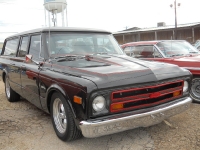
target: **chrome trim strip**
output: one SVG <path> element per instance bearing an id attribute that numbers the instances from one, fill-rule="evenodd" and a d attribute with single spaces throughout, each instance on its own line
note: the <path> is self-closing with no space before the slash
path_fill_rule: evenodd
<path id="1" fill-rule="evenodd" d="M 180 113 L 188 109 L 192 101 L 193 100 L 189 97 L 185 97 L 187 98 L 182 99 L 182 101 L 176 103 L 169 106 L 148 112 L 140 114 L 132 115 L 129 116 L 112 119 L 107 118 L 106 120 L 85 121 L 81 121 L 79 125 L 82 132 L 83 136 L 89 138 L 98 137 L 115 133 L 121 132 L 127 130 L 136 128 L 141 127 L 145 127 L 160 123 L 161 122 L 165 119 Z"/>

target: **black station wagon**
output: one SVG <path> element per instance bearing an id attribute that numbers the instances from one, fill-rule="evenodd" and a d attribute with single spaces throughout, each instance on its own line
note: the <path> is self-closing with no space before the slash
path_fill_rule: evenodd
<path id="1" fill-rule="evenodd" d="M 74 140 L 82 135 L 89 138 L 102 136 L 127 130 L 139 127 L 144 127 L 156 124 L 171 116 L 175 115 L 184 111 L 189 108 L 192 99 L 188 96 L 190 87 L 191 73 L 188 71 L 175 65 L 145 61 L 132 58 L 124 54 L 110 32 L 100 30 L 76 28 L 60 28 L 55 27 L 51 28 L 45 28 L 37 29 L 17 34 L 6 38 L 3 47 L 0 58 L 0 73 L 5 84 L 5 91 L 8 101 L 12 102 L 19 101 L 21 96 L 33 104 L 51 115 L 52 123 L 57 136 L 64 141 Z"/>

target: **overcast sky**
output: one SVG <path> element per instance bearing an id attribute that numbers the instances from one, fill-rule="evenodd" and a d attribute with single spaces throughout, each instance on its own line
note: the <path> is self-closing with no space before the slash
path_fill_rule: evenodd
<path id="1" fill-rule="evenodd" d="M 145 28 L 150 27 L 156 27 L 158 22 L 164 22 L 168 25 L 174 25 L 174 9 L 170 8 L 170 4 L 174 4 L 174 0 L 67 0 L 67 10 L 68 26 L 73 27 L 82 27 L 103 29 L 114 32 L 124 30 L 127 26 L 128 28 L 135 27 Z M 4 32 L 19 32 L 35 28 L 41 27 L 45 25 L 44 16 L 44 8 L 43 6 L 44 0 L 0 0 L 0 38 L 6 34 L 12 34 Z M 181 6 L 177 10 L 177 16 L 178 24 L 191 23 L 196 22 L 200 22 L 200 0 L 177 0 L 177 3 L 181 3 Z"/>

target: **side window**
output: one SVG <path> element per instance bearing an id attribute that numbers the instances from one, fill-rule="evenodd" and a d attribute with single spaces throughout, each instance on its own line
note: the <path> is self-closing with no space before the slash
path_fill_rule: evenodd
<path id="1" fill-rule="evenodd" d="M 25 56 L 27 52 L 26 53 L 28 42 L 28 36 L 23 37 L 21 39 L 21 43 L 19 48 L 18 57 L 25 57 Z"/>
<path id="2" fill-rule="evenodd" d="M 144 58 L 142 55 L 142 54 L 144 47 L 142 46 L 136 46 L 131 48 L 133 49 L 132 57 L 139 58 Z"/>
<path id="3" fill-rule="evenodd" d="M 153 46 L 148 46 L 149 45 L 145 46 L 137 46 L 133 48 L 133 56 L 137 58 L 161 58 L 162 56 L 157 49 Z"/>
<path id="4" fill-rule="evenodd" d="M 5 46 L 5 50 L 3 55 L 16 56 L 17 48 L 19 39 L 17 37 L 16 39 L 12 39 L 7 41 Z"/>
<path id="5" fill-rule="evenodd" d="M 143 49 L 140 54 L 141 56 L 141 58 L 154 58 L 153 52 L 154 54 L 153 46 L 144 46 Z"/>
<path id="6" fill-rule="evenodd" d="M 29 50 L 29 54 L 32 55 L 34 60 L 39 60 L 40 56 L 40 35 L 35 35 L 31 36 L 30 46 Z"/>
<path id="7" fill-rule="evenodd" d="M 133 55 L 133 52 L 131 47 L 126 47 L 125 46 L 124 51 L 126 54 L 126 55 L 131 56 Z"/>
<path id="8" fill-rule="evenodd" d="M 162 56 L 158 50 L 154 47 L 154 58 L 162 58 Z"/>

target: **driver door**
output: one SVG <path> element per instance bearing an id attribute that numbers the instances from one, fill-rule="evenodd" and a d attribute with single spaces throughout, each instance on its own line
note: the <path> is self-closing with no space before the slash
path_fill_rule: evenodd
<path id="1" fill-rule="evenodd" d="M 25 61 L 22 65 L 21 68 L 22 72 L 21 73 L 21 77 L 22 91 L 25 98 L 29 101 L 35 105 L 40 108 L 41 106 L 40 102 L 38 85 L 39 75 L 39 66 L 35 63 L 33 62 L 29 63 Z M 41 61 L 40 59 L 41 41 L 41 35 L 39 34 L 37 35 L 31 35 L 30 38 L 30 42 L 28 50 L 28 54 L 32 55 L 33 57 L 31 58 L 35 61 Z"/>

